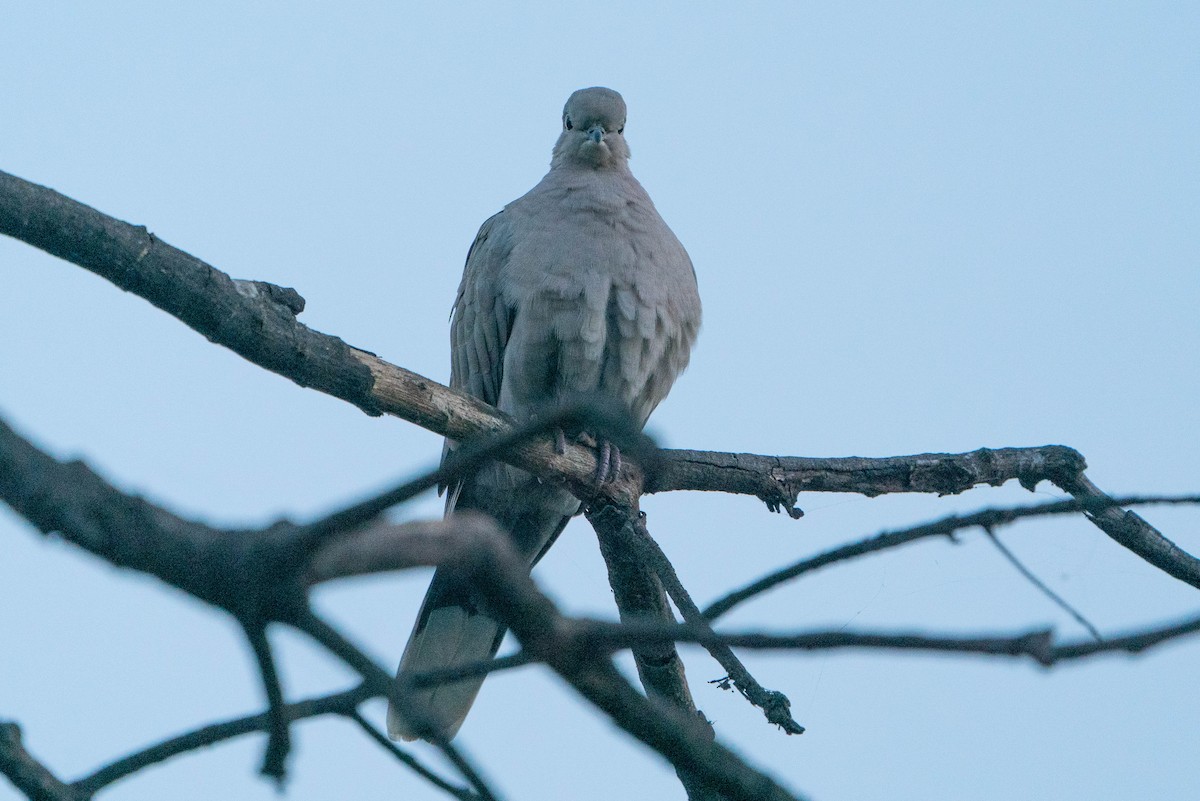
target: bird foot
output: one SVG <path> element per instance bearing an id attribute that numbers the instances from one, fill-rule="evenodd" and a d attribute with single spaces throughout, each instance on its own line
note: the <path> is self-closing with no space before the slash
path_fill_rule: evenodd
<path id="1" fill-rule="evenodd" d="M 607 439 L 600 439 L 586 432 L 581 432 L 573 438 L 577 443 L 597 450 L 597 464 L 593 477 L 593 481 L 597 487 L 616 480 L 619 475 L 623 462 L 619 447 Z M 563 441 L 563 450 L 559 453 L 565 452 L 565 441 Z"/>
<path id="2" fill-rule="evenodd" d="M 601 440 L 598 445 L 597 465 L 594 477 L 594 481 L 597 486 L 601 486 L 607 482 L 616 480 L 619 475 L 622 464 L 622 458 L 619 448 L 608 440 Z"/>

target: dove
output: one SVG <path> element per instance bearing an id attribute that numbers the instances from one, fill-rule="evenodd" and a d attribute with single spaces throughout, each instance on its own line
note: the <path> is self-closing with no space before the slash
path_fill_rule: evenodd
<path id="1" fill-rule="evenodd" d="M 695 271 L 687 253 L 629 169 L 630 152 L 625 139 L 626 105 L 619 92 L 594 86 L 574 92 L 566 102 L 549 172 L 534 188 L 483 223 L 469 251 L 451 318 L 451 385 L 521 420 L 576 397 L 600 398 L 622 406 L 641 427 L 686 367 L 702 320 Z M 579 499 L 559 485 L 542 482 L 523 470 L 495 462 L 448 489 L 446 515 L 471 509 L 491 516 L 511 537 L 516 550 L 532 568 L 582 506 Z M 444 566 L 436 570 L 397 671 L 411 674 L 483 661 L 495 656 L 505 634 L 467 578 Z M 450 739 L 457 733 L 483 684 L 483 676 L 408 691 L 407 702 L 420 711 L 425 728 L 407 720 L 393 702 L 388 709 L 388 734 L 394 739 Z M 596 478 L 599 483 L 620 470 L 619 452 L 602 442 Z"/>

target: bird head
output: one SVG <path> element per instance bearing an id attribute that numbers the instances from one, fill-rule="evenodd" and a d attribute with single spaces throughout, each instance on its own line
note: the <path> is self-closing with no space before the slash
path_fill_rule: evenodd
<path id="1" fill-rule="evenodd" d="M 602 87 L 592 87 L 575 91 L 565 103 L 562 120 L 563 128 L 554 150 L 553 167 L 566 165 L 599 168 L 622 165 L 629 157 L 629 150 L 623 135 L 626 118 L 626 106 L 620 94 L 613 90 Z"/>

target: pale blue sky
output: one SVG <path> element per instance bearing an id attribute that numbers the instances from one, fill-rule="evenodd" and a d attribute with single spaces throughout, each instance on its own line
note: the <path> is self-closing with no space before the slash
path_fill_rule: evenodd
<path id="1" fill-rule="evenodd" d="M 150 230 L 233 275 L 295 286 L 309 302 L 302 321 L 441 381 L 448 376 L 447 316 L 467 248 L 480 222 L 544 174 L 566 95 L 583 85 L 606 84 L 626 95 L 634 169 L 694 258 L 707 317 L 691 367 L 649 426 L 669 446 L 802 455 L 883 455 L 1064 442 L 1085 453 L 1093 479 L 1110 492 L 1197 491 L 1200 322 L 1200 10 L 1183 3 L 779 4 L 446 4 L 417 11 L 394 4 L 30 4 L 6 9 L 0 27 L 0 167 Z M 103 280 L 13 241 L 0 238 L 0 415 L 57 455 L 82 457 L 120 486 L 217 523 L 258 524 L 283 514 L 302 519 L 435 463 L 439 439 L 400 421 L 374 418 L 252 366 Z M 797 791 L 818 799 L 1192 799 L 1200 789 L 1194 766 L 1200 726 L 1195 639 L 1133 659 L 1113 657 L 1048 672 L 1023 663 L 883 653 L 744 656 L 762 683 L 788 693 L 808 734 L 787 739 L 735 695 L 704 684 L 722 673 L 702 652 L 686 651 L 695 694 L 722 739 Z M 0 715 L 23 723 L 29 747 L 66 779 L 169 734 L 262 706 L 250 656 L 228 619 L 151 580 L 107 567 L 0 511 L 0 637 Z M 1054 625 L 1069 638 L 1084 632 L 1031 587 L 975 532 L 956 546 L 936 541 L 821 573 L 742 608 L 728 625 L 791 630 L 821 626 L 971 632 Z M 684 798 L 671 769 L 619 735 L 542 668 L 490 678 L 459 739 L 509 799 Z M 802 496 L 803 521 L 771 515 L 754 499 L 680 494 L 646 499 L 651 528 L 700 603 L 781 563 L 884 529 L 979 506 L 1050 499 L 1008 486 L 951 499 Z M 1083 521 L 1058 520 L 1004 530 L 1005 542 L 1106 633 L 1196 612 L 1197 592 L 1147 567 Z M 346 723 L 326 720 L 298 726 L 288 799 L 440 799 Z M 106 791 L 104 799 L 273 799 L 272 787 L 255 776 L 262 740 L 246 738 L 149 770 Z M 315 601 L 390 667 L 398 657 L 428 577 L 416 572 L 327 587 Z M 571 612 L 611 615 L 611 598 L 590 529 L 575 522 L 536 577 Z M 276 636 L 289 697 L 347 686 L 350 674 L 287 633 Z M 1192 553 L 1200 552 L 1195 511 L 1144 513 Z M 403 511 L 410 518 L 439 514 L 432 496 Z"/>

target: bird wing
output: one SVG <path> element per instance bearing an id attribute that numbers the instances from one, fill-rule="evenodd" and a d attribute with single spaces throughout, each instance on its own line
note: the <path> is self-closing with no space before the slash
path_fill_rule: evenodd
<path id="1" fill-rule="evenodd" d="M 500 296 L 497 285 L 498 277 L 510 250 L 507 220 L 502 210 L 483 223 L 468 253 L 463 275 L 452 314 L 451 337 L 451 387 L 465 392 L 493 406 L 498 402 L 503 375 L 504 352 L 511 331 L 512 313 Z"/>
<path id="2" fill-rule="evenodd" d="M 513 313 L 498 292 L 498 277 L 511 250 L 508 220 L 502 211 L 485 220 L 468 252 L 462 280 L 460 284 L 451 316 L 451 369 L 450 386 L 494 406 L 498 403 L 503 376 L 504 354 L 512 328 Z M 446 508 L 447 512 L 454 510 L 463 482 L 458 481 L 449 487 Z M 447 438 L 443 448 L 443 464 L 456 443 Z M 448 488 L 442 485 L 439 492 Z"/>

